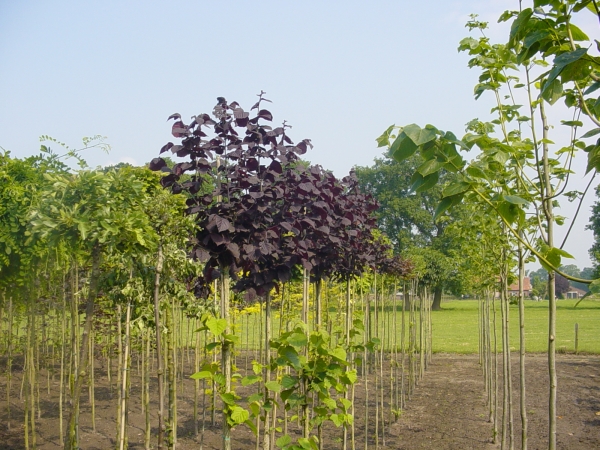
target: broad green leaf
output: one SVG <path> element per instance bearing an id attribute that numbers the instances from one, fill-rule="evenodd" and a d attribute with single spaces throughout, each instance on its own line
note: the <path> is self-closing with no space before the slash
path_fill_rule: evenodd
<path id="1" fill-rule="evenodd" d="M 458 194 L 466 192 L 471 186 L 469 182 L 460 181 L 459 182 L 455 182 L 443 189 L 442 196 L 443 198 L 447 197 L 451 197 Z"/>
<path id="2" fill-rule="evenodd" d="M 562 257 L 573 259 L 575 258 L 569 253 L 562 249 L 556 247 L 551 250 L 554 251 Z"/>
<path id="3" fill-rule="evenodd" d="M 286 374 L 282 377 L 281 384 L 283 389 L 290 389 L 294 387 L 298 382 L 298 378 Z"/>
<path id="4" fill-rule="evenodd" d="M 249 412 L 245 409 L 239 406 L 235 406 L 231 409 L 231 413 L 230 416 L 233 422 L 237 424 L 240 424 L 245 422 L 249 417 Z"/>
<path id="5" fill-rule="evenodd" d="M 235 405 L 235 396 L 231 393 L 222 393 L 224 394 L 220 394 L 220 396 L 224 403 L 228 405 L 233 406 Z"/>
<path id="6" fill-rule="evenodd" d="M 587 50 L 586 48 L 580 48 L 574 51 L 563 53 L 555 58 L 554 63 L 554 68 L 550 71 L 540 94 L 545 99 L 545 93 L 546 89 L 550 89 L 554 80 L 558 77 L 566 66 L 580 59 L 584 55 L 586 54 Z"/>
<path id="7" fill-rule="evenodd" d="M 422 130 L 418 125 L 414 124 L 410 124 L 403 128 L 403 133 L 407 136 L 418 146 L 422 145 L 428 142 L 436 139 L 437 133 L 437 129 L 431 125 L 427 125 Z"/>
<path id="8" fill-rule="evenodd" d="M 453 202 L 451 197 L 446 197 L 441 200 L 436 209 L 434 215 L 434 222 L 436 222 L 439 216 L 452 206 Z"/>
<path id="9" fill-rule="evenodd" d="M 293 333 L 286 339 L 288 343 L 295 347 L 305 347 L 309 341 L 304 333 L 296 332 L 294 333 Z"/>
<path id="10" fill-rule="evenodd" d="M 520 205 L 524 205 L 528 204 L 527 200 L 526 200 L 521 197 L 514 195 L 504 195 L 503 197 L 505 201 L 509 202 L 510 203 Z"/>
<path id="11" fill-rule="evenodd" d="M 343 421 L 338 414 L 331 414 L 330 418 L 333 423 L 338 427 L 342 426 L 344 422 Z"/>
<path id="12" fill-rule="evenodd" d="M 595 279 L 597 280 L 593 280 L 589 285 L 590 292 L 594 294 L 600 294 L 600 279 Z"/>
<path id="13" fill-rule="evenodd" d="M 487 179 L 487 176 L 483 170 L 478 167 L 474 166 L 469 166 L 466 170 L 467 174 L 475 178 Z"/>
<path id="14" fill-rule="evenodd" d="M 579 28 L 573 24 L 569 23 L 571 34 L 573 38 L 573 40 L 578 41 L 589 41 L 589 37 Z"/>
<path id="15" fill-rule="evenodd" d="M 341 361 L 346 361 L 346 352 L 342 347 L 338 347 L 334 349 L 329 351 L 329 354 L 333 357 Z"/>
<path id="16" fill-rule="evenodd" d="M 600 172 L 600 146 L 597 145 L 592 147 L 588 153 L 588 162 L 586 170 L 586 174 L 593 170 Z"/>
<path id="17" fill-rule="evenodd" d="M 337 406 L 335 399 L 328 397 L 326 397 L 322 399 L 321 398 L 321 402 L 331 410 L 335 410 Z"/>
<path id="18" fill-rule="evenodd" d="M 389 146 L 389 141 L 390 135 L 395 126 L 396 125 L 391 125 L 381 136 L 376 139 L 376 140 L 378 144 L 378 148 L 381 147 L 385 147 Z"/>
<path id="19" fill-rule="evenodd" d="M 298 353 L 294 348 L 290 346 L 286 346 L 279 350 L 280 355 L 286 359 L 295 369 L 300 369 L 301 365 Z"/>
<path id="20" fill-rule="evenodd" d="M 534 11 L 530 8 L 524 8 L 519 14 L 516 19 L 512 22 L 509 38 L 509 46 L 515 46 L 516 42 L 520 37 L 521 33 L 526 26 Z"/>
<path id="21" fill-rule="evenodd" d="M 227 322 L 226 319 L 218 319 L 214 317 L 212 317 L 206 320 L 206 326 L 210 331 L 210 332 L 216 336 L 222 334 L 225 330 L 227 326 Z"/>
<path id="22" fill-rule="evenodd" d="M 199 371 L 201 372 L 197 372 L 191 375 L 190 378 L 195 379 L 201 379 L 212 378 L 213 374 L 209 371 Z"/>
<path id="23" fill-rule="evenodd" d="M 356 370 L 350 370 L 345 373 L 346 378 L 347 377 L 351 384 L 353 384 L 355 383 L 357 379 L 357 375 Z"/>
<path id="24" fill-rule="evenodd" d="M 292 438 L 288 435 L 286 433 L 286 435 L 279 437 L 276 441 L 276 446 L 280 448 L 282 448 L 292 443 Z"/>
<path id="25" fill-rule="evenodd" d="M 251 385 L 262 380 L 262 377 L 257 375 L 249 375 L 244 377 L 243 377 L 241 382 L 242 386 L 246 386 Z"/>
<path id="26" fill-rule="evenodd" d="M 439 172 L 435 172 L 430 174 L 423 178 L 421 183 L 420 184 L 415 190 L 415 192 L 423 192 L 428 190 L 434 187 L 437 183 L 439 179 Z"/>
<path id="27" fill-rule="evenodd" d="M 510 203 L 506 201 L 502 201 L 497 207 L 497 209 L 501 217 L 505 219 L 508 223 L 512 224 L 519 218 L 519 214 L 520 208 L 517 204 Z"/>
<path id="28" fill-rule="evenodd" d="M 282 387 L 281 384 L 276 381 L 270 381 L 265 383 L 265 387 L 269 390 L 275 392 L 280 392 Z"/>
<path id="29" fill-rule="evenodd" d="M 349 410 L 351 408 L 352 404 L 353 403 L 349 400 L 344 398 L 340 398 L 340 402 L 343 406 L 343 408 L 345 412 Z"/>
<path id="30" fill-rule="evenodd" d="M 430 159 L 417 168 L 418 172 L 425 177 L 428 175 L 438 171 L 444 166 L 445 162 L 441 162 L 436 159 Z"/>
<path id="31" fill-rule="evenodd" d="M 392 144 L 389 154 L 392 158 L 399 162 L 401 162 L 413 155 L 417 151 L 418 146 L 402 131 Z"/>
<path id="32" fill-rule="evenodd" d="M 542 98 L 547 101 L 552 106 L 558 99 L 560 99 L 563 93 L 563 86 L 561 80 L 555 79 L 547 85 L 545 84 L 543 89 L 541 93 Z"/>

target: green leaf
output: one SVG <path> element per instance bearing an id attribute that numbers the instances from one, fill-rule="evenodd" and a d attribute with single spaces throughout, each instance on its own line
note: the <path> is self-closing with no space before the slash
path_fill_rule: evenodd
<path id="1" fill-rule="evenodd" d="M 504 195 L 503 197 L 505 201 L 509 202 L 510 203 L 520 205 L 525 205 L 529 202 L 521 197 L 514 195 Z"/>
<path id="2" fill-rule="evenodd" d="M 428 175 L 438 171 L 444 166 L 445 162 L 441 162 L 436 159 L 430 159 L 417 168 L 418 172 L 425 177 Z"/>
<path id="3" fill-rule="evenodd" d="M 218 319 L 214 317 L 210 317 L 212 318 L 207 319 L 205 326 L 210 330 L 210 332 L 216 336 L 220 335 L 224 332 L 227 327 L 227 323 L 226 319 Z"/>
<path id="4" fill-rule="evenodd" d="M 581 136 L 582 140 L 584 138 L 588 138 L 596 135 L 600 133 L 600 128 L 596 128 L 587 132 L 583 135 Z"/>
<path id="5" fill-rule="evenodd" d="M 282 387 L 281 384 L 276 381 L 270 381 L 265 383 L 265 387 L 269 390 L 275 392 L 280 392 Z"/>
<path id="6" fill-rule="evenodd" d="M 292 443 L 292 438 L 288 435 L 286 433 L 286 435 L 279 437 L 276 441 L 276 446 L 280 448 L 282 448 Z"/>
<path id="7" fill-rule="evenodd" d="M 390 148 L 389 155 L 394 159 L 399 162 L 401 162 L 413 155 L 417 151 L 418 146 L 402 131 L 392 144 Z"/>
<path id="8" fill-rule="evenodd" d="M 561 266 L 561 257 L 574 258 L 569 253 L 559 248 L 554 247 L 549 249 L 544 253 L 542 255 L 550 265 L 546 264 L 545 262 L 540 259 L 540 264 L 548 271 L 552 271 Z"/>
<path id="9" fill-rule="evenodd" d="M 214 342 L 212 343 L 208 343 L 205 347 L 208 352 L 212 351 L 213 350 L 221 345 L 221 342 Z"/>
<path id="10" fill-rule="evenodd" d="M 458 181 L 460 182 L 455 182 L 451 184 L 444 189 L 442 193 L 442 198 L 455 196 L 455 195 L 466 192 L 471 187 L 470 183 L 462 181 Z"/>
<path id="11" fill-rule="evenodd" d="M 588 87 L 584 93 L 584 95 L 587 95 L 592 93 L 598 89 L 600 88 L 600 81 L 597 81 Z"/>
<path id="12" fill-rule="evenodd" d="M 333 357 L 341 361 L 346 361 L 346 352 L 343 347 L 338 347 L 334 349 L 329 351 L 329 354 Z"/>
<path id="13" fill-rule="evenodd" d="M 552 106 L 558 99 L 560 99 L 563 93 L 563 86 L 561 81 L 557 79 L 553 79 L 549 84 L 545 84 L 543 89 L 541 93 L 541 97 L 545 100 Z"/>
<path id="14" fill-rule="evenodd" d="M 234 406 L 231 410 L 230 418 L 231 418 L 234 423 L 239 424 L 244 423 L 249 417 L 249 412 L 245 409 L 239 406 Z"/>
<path id="15" fill-rule="evenodd" d="M 579 28 L 573 24 L 569 23 L 570 30 L 574 41 L 589 41 L 589 37 Z"/>
<path id="16" fill-rule="evenodd" d="M 434 215 L 434 222 L 436 222 L 439 216 L 452 206 L 453 202 L 452 197 L 446 197 L 441 200 L 436 209 Z"/>
<path id="17" fill-rule="evenodd" d="M 287 375 L 283 375 L 281 382 L 282 388 L 287 390 L 293 388 L 298 382 L 298 378 L 285 374 Z"/>
<path id="18" fill-rule="evenodd" d="M 593 294 L 600 294 L 600 279 L 595 279 L 597 280 L 593 280 L 589 285 L 590 292 Z"/>
<path id="19" fill-rule="evenodd" d="M 279 354 L 285 359 L 296 369 L 300 369 L 301 365 L 298 353 L 294 348 L 290 346 L 286 346 L 279 349 Z"/>
<path id="20" fill-rule="evenodd" d="M 231 393 L 223 393 L 225 394 L 220 394 L 220 396 L 224 403 L 228 405 L 233 406 L 235 405 L 235 396 Z"/>
<path id="21" fill-rule="evenodd" d="M 520 37 L 522 31 L 526 26 L 534 11 L 530 8 L 524 8 L 519 14 L 516 19 L 512 22 L 509 38 L 509 45 L 514 46 L 516 42 Z"/>
<path id="22" fill-rule="evenodd" d="M 423 178 L 419 186 L 415 188 L 415 192 L 424 192 L 432 188 L 436 185 L 439 180 L 439 172 L 435 172 L 430 174 Z"/>
<path id="23" fill-rule="evenodd" d="M 333 423 L 338 427 L 342 426 L 344 422 L 340 417 L 338 414 L 331 414 L 330 418 Z"/>
<path id="24" fill-rule="evenodd" d="M 251 385 L 262 380 L 262 377 L 257 375 L 249 375 L 244 377 L 243 377 L 241 382 L 242 386 L 246 386 Z"/>
<path id="25" fill-rule="evenodd" d="M 201 372 L 197 372 L 191 375 L 190 378 L 195 379 L 201 379 L 212 378 L 213 374 L 209 371 L 199 371 Z"/>
<path id="26" fill-rule="evenodd" d="M 391 125 L 381 136 L 376 139 L 376 140 L 378 144 L 378 148 L 381 147 L 385 147 L 389 146 L 389 141 L 390 135 L 393 130 L 395 126 L 396 125 Z"/>
<path id="27" fill-rule="evenodd" d="M 345 375 L 350 381 L 353 385 L 357 380 L 357 373 L 355 369 L 349 371 L 347 371 Z"/>
<path id="28" fill-rule="evenodd" d="M 566 126 L 575 127 L 583 127 L 583 122 L 579 121 L 562 121 L 561 119 L 561 124 Z"/>
<path id="29" fill-rule="evenodd" d="M 333 411 L 336 409 L 337 405 L 335 399 L 328 397 L 324 397 L 321 401 L 326 407 Z"/>
<path id="30" fill-rule="evenodd" d="M 411 139 L 413 143 L 419 146 L 431 141 L 435 140 L 437 135 L 437 129 L 431 125 L 427 125 L 422 130 L 417 124 L 411 124 L 403 127 L 403 133 Z"/>
<path id="31" fill-rule="evenodd" d="M 487 179 L 487 175 L 485 173 L 481 168 L 474 166 L 469 166 L 466 170 L 467 174 L 475 178 Z"/>
<path id="32" fill-rule="evenodd" d="M 503 201 L 496 207 L 501 217 L 503 218 L 510 224 L 514 223 L 521 216 L 520 212 L 523 212 L 524 217 L 524 213 L 518 205 L 507 201 Z"/>
<path id="33" fill-rule="evenodd" d="M 600 171 L 600 146 L 597 145 L 592 147 L 588 153 L 588 162 L 586 170 L 586 174 L 593 170 Z"/>
<path id="34" fill-rule="evenodd" d="M 286 339 L 289 344 L 295 347 L 304 347 L 308 344 L 308 340 L 305 334 L 303 333 L 298 332 L 294 332 Z"/>
<path id="35" fill-rule="evenodd" d="M 581 48 L 570 52 L 566 52 L 559 55 L 554 59 L 554 68 L 550 71 L 540 94 L 542 98 L 546 99 L 545 95 L 545 91 L 551 88 L 553 82 L 561 73 L 566 66 L 578 60 L 587 53 L 587 48 Z"/>

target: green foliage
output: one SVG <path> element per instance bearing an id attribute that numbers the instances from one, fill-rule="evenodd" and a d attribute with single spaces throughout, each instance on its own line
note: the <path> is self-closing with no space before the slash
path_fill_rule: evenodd
<path id="1" fill-rule="evenodd" d="M 426 177 L 433 181 L 436 173 L 454 173 L 454 180 L 444 187 L 435 214 L 437 221 L 463 201 L 474 202 L 481 208 L 493 211 L 507 230 L 549 270 L 556 270 L 570 254 L 553 243 L 554 225 L 562 225 L 566 219 L 554 214 L 553 209 L 562 194 L 570 200 L 582 200 L 583 194 L 564 189 L 572 173 L 572 161 L 577 151 L 584 150 L 588 158 L 588 172 L 600 170 L 600 143 L 587 146 L 583 139 L 594 136 L 600 126 L 600 98 L 596 98 L 600 77 L 600 57 L 593 55 L 588 36 L 572 22 L 585 2 L 554 3 L 550 2 L 535 2 L 535 8 L 526 8 L 521 11 L 508 11 L 501 16 L 500 21 L 513 20 L 507 44 L 492 44 L 483 32 L 487 25 L 473 16 L 467 25 L 470 30 L 482 31 L 481 38 L 467 37 L 459 44 L 459 50 L 470 54 L 469 67 L 480 69 L 479 81 L 474 90 L 475 98 L 489 92 L 496 98 L 496 106 L 492 109 L 497 118 L 490 122 L 473 121 L 468 124 L 467 132 L 462 139 L 429 125 L 422 128 L 415 124 L 389 127 L 378 140 L 379 145 L 387 145 L 391 156 L 400 163 L 420 155 L 425 162 L 414 170 L 416 182 L 423 184 Z M 551 105 L 562 99 L 572 111 L 573 117 L 587 119 L 561 121 L 571 128 L 571 139 L 566 145 L 558 146 L 548 136 L 551 126 L 545 112 L 545 103 Z M 526 110 L 515 102 L 515 91 L 522 88 L 531 100 Z M 474 149 L 479 148 L 479 154 L 469 162 L 456 151 Z M 580 131 L 591 123 L 593 128 L 579 138 Z M 442 183 L 440 179 L 427 185 L 428 190 Z M 553 58 L 552 68 L 547 68 L 546 58 Z M 531 218 L 526 215 L 535 211 Z"/>

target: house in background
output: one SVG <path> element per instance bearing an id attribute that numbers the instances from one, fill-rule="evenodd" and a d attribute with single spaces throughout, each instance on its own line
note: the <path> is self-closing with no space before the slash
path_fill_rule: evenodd
<path id="1" fill-rule="evenodd" d="M 523 286 L 523 290 L 525 298 L 526 297 L 530 297 L 532 288 L 530 278 L 528 277 L 524 277 Z M 518 281 L 508 286 L 508 295 L 511 296 L 518 296 L 519 294 L 519 286 Z"/>
<path id="2" fill-rule="evenodd" d="M 586 293 L 586 292 L 580 289 L 570 286 L 568 291 L 564 294 L 565 298 L 570 299 L 579 299 L 583 297 Z"/>

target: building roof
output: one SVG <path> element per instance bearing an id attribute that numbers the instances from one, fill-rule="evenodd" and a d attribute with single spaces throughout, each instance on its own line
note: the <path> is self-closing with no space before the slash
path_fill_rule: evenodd
<path id="1" fill-rule="evenodd" d="M 523 286 L 523 290 L 526 291 L 531 291 L 532 288 L 530 278 L 528 277 L 524 277 Z M 518 292 L 519 288 L 519 286 L 518 281 L 509 286 L 507 290 L 512 291 Z"/>

